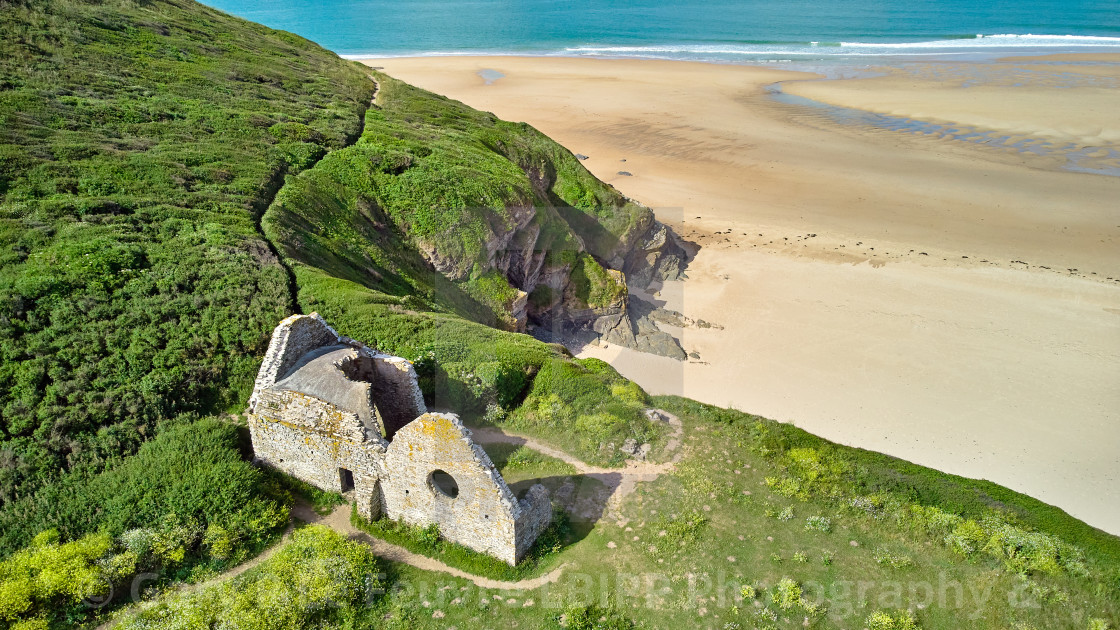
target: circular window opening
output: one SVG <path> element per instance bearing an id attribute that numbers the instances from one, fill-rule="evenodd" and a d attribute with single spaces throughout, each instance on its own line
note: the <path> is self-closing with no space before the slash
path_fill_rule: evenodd
<path id="1" fill-rule="evenodd" d="M 436 492 L 445 496 L 453 499 L 457 497 L 459 492 L 459 488 L 453 477 L 445 471 L 439 470 L 432 472 L 429 478 L 429 483 Z"/>

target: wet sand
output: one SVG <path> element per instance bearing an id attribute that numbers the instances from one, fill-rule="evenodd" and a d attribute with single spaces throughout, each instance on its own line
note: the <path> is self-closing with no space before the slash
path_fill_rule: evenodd
<path id="1" fill-rule="evenodd" d="M 1120 178 L 1064 171 L 1065 158 L 836 122 L 820 111 L 774 102 L 764 88 L 781 80 L 784 90 L 850 107 L 889 108 L 888 113 L 994 129 L 1032 140 L 1103 144 L 1116 139 L 1120 123 L 1099 109 L 1120 101 L 1118 66 L 1007 62 L 1030 80 L 1008 83 L 1006 68 L 964 64 L 930 65 L 879 78 L 817 83 L 812 75 L 749 67 L 654 61 L 494 57 L 371 60 L 396 77 L 515 121 L 527 121 L 574 151 L 594 174 L 647 205 L 686 238 L 702 246 L 684 282 L 670 283 L 653 299 L 724 328 L 679 331 L 685 349 L 700 356 L 684 364 L 618 348 L 587 348 L 654 393 L 674 393 L 787 421 L 830 439 L 887 453 L 957 474 L 989 479 L 1061 507 L 1101 529 L 1120 534 Z M 1019 101 L 1000 119 L 1000 103 L 1010 93 Z"/>
<path id="2" fill-rule="evenodd" d="M 1026 137 L 1031 136 L 1089 146 L 1120 144 L 1120 73 L 1115 65 L 1079 65 L 1032 62 L 1019 58 L 1018 62 L 1007 61 L 983 64 L 940 63 L 926 72 L 884 68 L 885 76 L 866 79 L 835 81 L 802 81 L 786 84 L 783 91 L 826 103 L 920 120 L 954 123 Z"/>

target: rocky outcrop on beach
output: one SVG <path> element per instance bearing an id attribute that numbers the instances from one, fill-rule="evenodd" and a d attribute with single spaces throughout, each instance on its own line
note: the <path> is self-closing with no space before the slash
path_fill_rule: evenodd
<path id="1" fill-rule="evenodd" d="M 684 361 L 687 356 L 678 339 L 660 328 L 658 323 L 673 319 L 680 315 L 672 311 L 665 311 L 642 299 L 631 297 L 626 311 L 617 315 L 602 318 L 596 321 L 594 328 L 599 334 L 602 342 L 621 346 L 648 353 Z"/>
<path id="2" fill-rule="evenodd" d="M 652 219 L 640 237 L 633 239 L 631 247 L 620 250 L 609 262 L 613 268 L 606 270 L 624 289 L 613 302 L 588 308 L 573 308 L 570 302 L 563 302 L 536 314 L 536 321 L 549 338 L 576 338 L 586 342 L 603 342 L 683 361 L 687 356 L 678 339 L 658 326 L 658 322 L 685 327 L 694 323 L 681 321 L 679 313 L 658 308 L 650 303 L 630 295 L 629 286 L 644 290 L 666 281 L 679 279 L 689 257 L 679 238 L 671 229 Z"/>
<path id="3" fill-rule="evenodd" d="M 689 257 L 680 237 L 668 227 L 658 221 L 652 221 L 639 243 L 629 252 L 624 260 L 618 261 L 628 276 L 630 286 L 646 289 L 655 283 L 680 279 Z"/>

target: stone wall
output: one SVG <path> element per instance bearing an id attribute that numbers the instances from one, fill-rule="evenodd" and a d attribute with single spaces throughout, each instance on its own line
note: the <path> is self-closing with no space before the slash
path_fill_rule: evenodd
<path id="1" fill-rule="evenodd" d="M 258 393 L 257 413 L 248 416 L 255 457 L 258 461 L 325 490 L 339 492 L 343 491 L 340 469 L 351 471 L 353 483 L 353 498 L 357 504 L 359 513 L 372 520 L 380 516 L 382 505 L 379 480 L 384 477 L 383 458 L 387 443 L 370 435 L 357 416 L 316 398 L 296 392 L 269 389 Z"/>
<path id="2" fill-rule="evenodd" d="M 281 322 L 274 331 L 268 350 L 258 374 L 255 389 L 270 387 L 286 375 L 289 370 L 309 351 L 323 346 L 340 344 L 340 337 L 316 312 L 309 316 L 297 315 L 290 316 Z"/>
<path id="3" fill-rule="evenodd" d="M 374 356 L 373 398 L 379 415 L 384 425 L 386 439 L 391 439 L 395 433 L 407 424 L 427 412 L 427 410 L 413 365 L 403 358 L 379 353 Z"/>
<path id="4" fill-rule="evenodd" d="M 455 415 L 428 413 L 399 431 L 386 451 L 385 464 L 391 478 L 383 486 L 387 516 L 417 525 L 438 524 L 442 535 L 447 539 L 514 564 L 520 559 L 516 534 L 522 508 L 483 450 L 471 441 L 470 433 Z M 453 478 L 458 487 L 458 496 L 450 497 L 434 485 L 431 477 L 436 471 L 444 471 Z"/>
<path id="5" fill-rule="evenodd" d="M 535 484 L 528 491 L 524 497 L 519 501 L 520 515 L 516 520 L 515 529 L 515 549 L 516 557 L 519 561 L 529 550 L 540 534 L 551 524 L 552 516 L 552 508 L 547 488 L 540 484 Z"/>

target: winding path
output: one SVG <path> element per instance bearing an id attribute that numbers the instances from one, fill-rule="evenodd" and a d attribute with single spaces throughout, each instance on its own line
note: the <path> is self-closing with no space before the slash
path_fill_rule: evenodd
<path id="1" fill-rule="evenodd" d="M 268 560 L 289 541 L 296 520 L 312 524 L 324 525 L 339 533 L 368 546 L 374 554 L 384 559 L 409 565 L 423 570 L 443 573 L 470 581 L 480 588 L 500 590 L 531 590 L 557 581 L 568 564 L 563 564 L 541 576 L 515 581 L 500 581 L 468 573 L 432 558 L 411 552 L 405 548 L 374 537 L 354 527 L 350 521 L 351 508 L 349 504 L 339 506 L 326 516 L 319 515 L 307 503 L 299 501 L 291 509 L 292 520 L 280 541 L 259 555 L 209 580 L 196 584 L 182 585 L 175 589 L 176 593 L 197 592 L 211 585 L 232 579 Z M 679 418 L 661 410 L 651 410 L 647 412 L 652 421 L 659 418 L 667 422 L 673 429 L 662 453 L 673 453 L 669 461 L 661 463 L 629 461 L 624 468 L 614 469 L 592 466 L 564 452 L 542 443 L 531 437 L 502 431 L 491 427 L 473 429 L 473 438 L 480 443 L 505 443 L 522 445 L 570 464 L 581 475 L 599 480 L 608 490 L 598 511 L 601 516 L 616 515 L 623 498 L 634 490 L 638 482 L 651 481 L 672 470 L 683 455 L 682 443 L 683 427 Z M 99 626 L 97 630 L 105 630 L 116 624 L 113 620 Z"/>
<path id="2" fill-rule="evenodd" d="M 507 443 L 523 445 L 572 465 L 580 474 L 600 480 L 610 491 L 601 514 L 613 514 L 625 496 L 632 492 L 639 481 L 651 481 L 672 470 L 683 454 L 682 443 L 683 427 L 679 418 L 661 410 L 650 410 L 665 420 L 673 429 L 663 452 L 674 454 L 667 463 L 629 462 L 625 468 L 611 469 L 592 466 L 564 452 L 542 443 L 531 437 L 505 432 L 495 428 L 479 428 L 472 431 L 475 441 L 481 443 Z M 470 581 L 481 588 L 505 590 L 527 590 L 556 582 L 568 565 L 564 564 L 541 576 L 517 581 L 500 581 L 468 573 L 433 558 L 414 553 L 402 547 L 374 537 L 354 527 L 350 522 L 350 505 L 340 506 L 327 516 L 320 516 L 307 505 L 301 503 L 293 507 L 292 516 L 305 522 L 325 525 L 353 540 L 358 540 L 369 546 L 375 555 L 390 561 L 403 563 L 424 570 L 444 573 Z"/>
<path id="3" fill-rule="evenodd" d="M 683 426 L 679 418 L 662 410 L 649 410 L 648 414 L 655 414 L 666 420 L 673 430 L 663 450 L 665 454 L 674 453 L 668 462 L 654 463 L 629 460 L 624 468 L 604 468 L 590 465 L 564 452 L 546 445 L 531 437 L 504 431 L 491 427 L 482 427 L 472 430 L 474 440 L 479 443 L 504 443 L 522 445 L 571 465 L 583 476 L 597 480 L 605 486 L 608 492 L 603 503 L 596 512 L 604 517 L 617 517 L 622 500 L 636 489 L 638 482 L 648 482 L 673 469 L 684 453 L 682 447 Z"/>
<path id="4" fill-rule="evenodd" d="M 340 506 L 327 516 L 320 516 L 307 505 L 302 503 L 296 505 L 291 512 L 293 517 L 309 523 L 324 525 L 337 532 L 367 545 L 375 555 L 387 560 L 406 564 L 423 570 L 443 573 L 469 580 L 481 588 L 507 590 L 523 590 L 532 589 L 557 581 L 567 565 L 562 565 L 541 576 L 517 581 L 500 581 L 468 573 L 430 557 L 414 553 L 402 547 L 374 537 L 354 527 L 350 522 L 351 508 L 349 504 Z"/>

